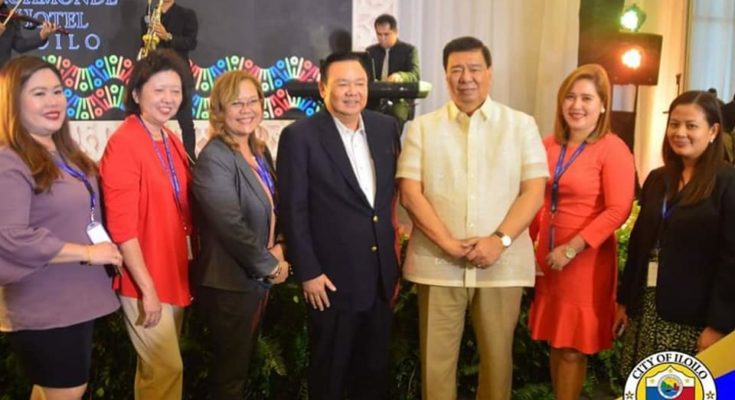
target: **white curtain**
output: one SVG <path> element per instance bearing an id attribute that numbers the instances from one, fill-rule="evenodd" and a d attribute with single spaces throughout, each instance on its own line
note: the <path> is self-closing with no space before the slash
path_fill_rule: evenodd
<path id="1" fill-rule="evenodd" d="M 553 126 L 556 92 L 563 78 L 576 67 L 579 30 L 579 0 L 561 1 L 531 0 L 399 0 L 397 14 L 399 35 L 401 39 L 414 45 L 419 49 L 422 80 L 430 82 L 433 86 L 431 94 L 419 104 L 418 114 L 429 112 L 442 106 L 448 99 L 442 63 L 442 51 L 445 44 L 455 38 L 468 35 L 477 37 L 489 47 L 492 55 L 494 72 L 491 93 L 493 99 L 535 116 L 541 132 L 547 134 Z"/>
<path id="2" fill-rule="evenodd" d="M 688 57 L 689 66 L 688 81 L 688 87 L 692 89 L 703 90 L 714 88 L 718 90 L 718 96 L 726 102 L 730 101 L 735 93 L 735 38 L 735 3 L 731 0 L 692 0 L 691 15 L 691 24 Z"/>

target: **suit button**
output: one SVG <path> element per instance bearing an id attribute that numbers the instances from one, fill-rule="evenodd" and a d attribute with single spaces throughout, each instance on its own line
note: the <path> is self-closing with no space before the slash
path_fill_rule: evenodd
<path id="1" fill-rule="evenodd" d="M 375 245 L 374 244 L 371 248 L 372 253 L 373 252 L 376 252 L 377 250 L 377 246 Z"/>
<path id="2" fill-rule="evenodd" d="M 373 222 L 378 222 L 379 219 L 377 215 L 374 215 L 372 219 Z"/>

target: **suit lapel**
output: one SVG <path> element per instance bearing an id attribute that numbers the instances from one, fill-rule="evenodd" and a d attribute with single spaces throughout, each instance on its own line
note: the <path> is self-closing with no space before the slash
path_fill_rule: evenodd
<path id="1" fill-rule="evenodd" d="M 380 136 L 378 133 L 378 127 L 374 124 L 374 120 L 367 115 L 363 113 L 363 121 L 365 128 L 368 145 L 375 170 L 375 180 L 376 190 L 374 202 L 377 205 L 382 193 L 381 187 L 389 172 L 386 163 L 380 162 L 381 158 L 381 145 Z"/>
<path id="2" fill-rule="evenodd" d="M 321 125 L 320 134 L 321 141 L 328 154 L 346 180 L 348 184 L 362 200 L 365 204 L 369 206 L 369 202 L 360 187 L 352 166 L 350 162 L 338 130 L 330 114 L 325 112 L 319 116 Z"/>

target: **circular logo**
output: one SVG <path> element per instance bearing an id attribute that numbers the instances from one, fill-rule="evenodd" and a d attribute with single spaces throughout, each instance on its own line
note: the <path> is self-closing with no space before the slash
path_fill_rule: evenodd
<path id="1" fill-rule="evenodd" d="M 679 397 L 683 390 L 683 383 L 681 378 L 675 375 L 671 374 L 664 375 L 659 381 L 659 384 L 657 385 L 658 391 L 661 396 L 666 399 L 675 399 Z"/>
<path id="2" fill-rule="evenodd" d="M 624 400 L 666 399 L 671 400 L 717 400 L 716 388 L 713 376 L 707 367 L 695 357 L 679 352 L 668 351 L 654 354 L 639 362 L 630 373 L 627 379 L 623 396 Z"/>

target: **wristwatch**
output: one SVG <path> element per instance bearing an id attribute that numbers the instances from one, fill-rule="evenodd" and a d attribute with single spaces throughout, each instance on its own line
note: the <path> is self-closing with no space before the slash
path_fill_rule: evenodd
<path id="1" fill-rule="evenodd" d="M 509 248 L 512 242 L 512 241 L 511 237 L 507 235 L 500 231 L 496 231 L 495 230 L 494 235 L 499 237 L 502 244 L 504 248 Z"/>
<path id="2" fill-rule="evenodd" d="M 279 261 L 274 271 L 269 275 L 264 278 L 269 281 L 270 281 L 277 278 L 280 273 L 282 269 L 282 265 Z"/>
<path id="3" fill-rule="evenodd" d="M 577 252 L 574 248 L 570 246 L 566 246 L 563 251 L 563 253 L 566 258 L 570 260 L 577 256 Z"/>

